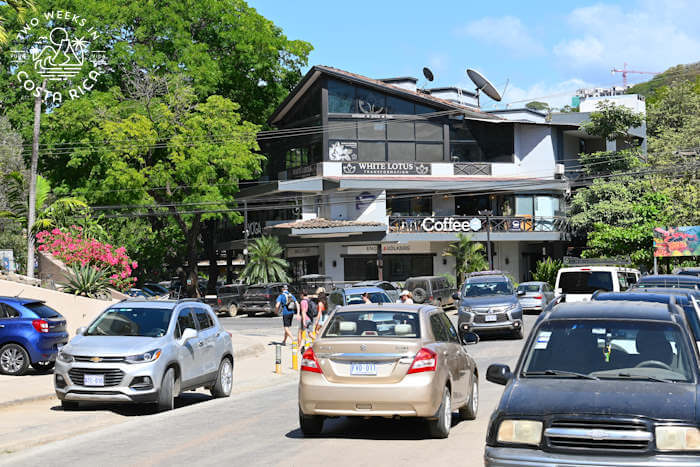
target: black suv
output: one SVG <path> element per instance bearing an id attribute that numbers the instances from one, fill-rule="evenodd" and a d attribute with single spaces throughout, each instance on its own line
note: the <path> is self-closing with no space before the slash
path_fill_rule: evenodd
<path id="1" fill-rule="evenodd" d="M 250 317 L 254 316 L 258 313 L 275 314 L 275 310 L 276 300 L 282 291 L 283 283 L 270 283 L 266 284 L 257 284 L 249 286 L 243 295 L 243 298 L 238 308 L 243 312 L 247 313 Z M 291 287 L 289 291 L 296 296 L 295 292 Z M 296 300 L 300 300 L 298 296 Z"/>
<path id="2" fill-rule="evenodd" d="M 230 317 L 236 316 L 246 290 L 247 290 L 248 286 L 244 284 L 231 284 L 229 285 L 223 285 L 217 289 L 217 298 L 216 305 L 213 306 L 213 309 L 220 313 L 224 313 Z"/>
<path id="3" fill-rule="evenodd" d="M 442 307 L 453 306 L 455 301 L 453 296 L 457 289 L 451 286 L 448 280 L 442 276 L 420 276 L 406 279 L 405 289 L 412 293 L 414 303 L 420 304 L 424 303 Z"/>
<path id="4" fill-rule="evenodd" d="M 553 307 L 532 331 L 514 372 L 507 365 L 491 365 L 487 370 L 486 380 L 506 386 L 498 406 L 491 417 L 486 440 L 485 462 L 487 466 L 517 465 L 560 466 L 587 465 L 608 466 L 631 465 L 698 465 L 700 450 L 700 393 L 698 387 L 698 352 L 682 311 L 677 305 L 636 301 L 596 301 L 583 303 L 562 303 Z"/>

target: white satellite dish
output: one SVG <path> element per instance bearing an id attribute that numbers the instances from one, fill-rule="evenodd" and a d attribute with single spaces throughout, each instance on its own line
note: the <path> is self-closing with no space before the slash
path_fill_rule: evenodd
<path id="1" fill-rule="evenodd" d="M 500 94 L 490 81 L 482 74 L 476 70 L 472 69 L 467 69 L 466 72 L 468 76 L 476 86 L 477 96 L 477 104 L 479 101 L 479 96 L 480 92 L 482 92 L 492 99 L 496 101 L 501 101 L 502 98 Z"/>

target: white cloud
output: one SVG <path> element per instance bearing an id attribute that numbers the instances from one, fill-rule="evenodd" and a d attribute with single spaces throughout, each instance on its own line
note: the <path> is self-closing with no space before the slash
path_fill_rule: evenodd
<path id="1" fill-rule="evenodd" d="M 455 34 L 459 36 L 468 36 L 488 44 L 497 45 L 507 50 L 515 56 L 523 57 L 535 55 L 541 55 L 545 53 L 545 49 L 541 42 L 531 35 L 530 31 L 523 25 L 520 19 L 512 16 L 506 16 L 502 17 L 485 17 L 471 22 L 455 31 Z"/>
<path id="2" fill-rule="evenodd" d="M 626 61 L 631 69 L 660 72 L 673 65 L 692 62 L 700 58 L 700 31 L 687 17 L 696 15 L 696 6 L 677 1 L 653 2 L 647 0 L 634 7 L 624 8 L 620 6 L 600 3 L 592 6 L 574 9 L 568 16 L 567 21 L 573 34 L 571 38 L 565 39 L 556 44 L 553 49 L 556 56 L 565 61 L 566 67 L 574 69 L 599 68 L 608 70 L 613 67 L 621 68 Z"/>
<path id="3" fill-rule="evenodd" d="M 560 108 L 571 103 L 571 98 L 574 96 L 577 89 L 588 87 L 592 87 L 592 84 L 578 78 L 573 78 L 559 83 L 549 84 L 543 82 L 539 82 L 525 88 L 512 84 L 508 86 L 501 102 L 499 103 L 491 101 L 482 100 L 482 107 L 486 110 L 493 108 L 504 108 L 507 104 L 509 108 L 522 108 L 529 102 L 534 100 L 539 101 L 546 102 L 552 107 Z"/>

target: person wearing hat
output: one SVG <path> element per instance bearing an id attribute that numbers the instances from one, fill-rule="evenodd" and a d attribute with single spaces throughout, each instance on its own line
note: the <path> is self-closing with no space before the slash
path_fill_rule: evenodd
<path id="1" fill-rule="evenodd" d="M 289 291 L 287 285 L 284 285 L 280 294 L 277 298 L 275 308 L 276 314 L 281 314 L 283 319 L 284 335 L 281 345 L 286 345 L 287 336 L 292 342 L 294 339 L 291 330 L 292 322 L 298 307 L 296 299 Z"/>
<path id="2" fill-rule="evenodd" d="M 406 304 L 412 304 L 414 303 L 412 299 L 411 294 L 408 290 L 403 290 L 400 295 L 398 300 L 397 303 Z"/>

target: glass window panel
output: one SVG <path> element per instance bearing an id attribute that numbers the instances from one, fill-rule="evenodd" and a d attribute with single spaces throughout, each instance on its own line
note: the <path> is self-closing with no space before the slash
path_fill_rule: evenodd
<path id="1" fill-rule="evenodd" d="M 358 109 L 360 113 L 371 114 L 384 114 L 386 109 L 386 99 L 384 94 L 364 88 L 357 88 L 356 92 Z"/>
<path id="2" fill-rule="evenodd" d="M 484 161 L 489 162 L 500 162 L 513 163 L 514 143 L 513 125 L 505 123 L 499 124 L 493 124 L 470 120 L 464 122 L 470 129 L 478 143 L 484 156 Z"/>
<path id="3" fill-rule="evenodd" d="M 474 141 L 475 139 L 470 130 L 465 126 L 452 122 L 450 125 L 450 141 Z"/>
<path id="4" fill-rule="evenodd" d="M 393 143 L 388 143 L 389 151 L 389 160 L 393 161 L 402 160 L 408 161 L 412 161 L 416 160 L 415 149 L 415 143 L 391 142 Z"/>
<path id="5" fill-rule="evenodd" d="M 358 161 L 386 161 L 386 150 L 384 142 L 368 142 L 360 141 L 358 145 Z"/>
<path id="6" fill-rule="evenodd" d="M 355 113 L 355 104 L 354 100 L 355 94 L 355 88 L 348 84 L 333 80 L 328 80 L 328 104 L 330 113 Z"/>
<path id="7" fill-rule="evenodd" d="M 416 114 L 420 114 L 433 113 L 437 111 L 436 109 L 418 104 L 416 104 L 415 107 L 415 112 Z"/>
<path id="8" fill-rule="evenodd" d="M 443 125 L 439 123 L 427 122 L 415 122 L 416 132 L 416 140 L 427 141 L 443 141 Z"/>
<path id="9" fill-rule="evenodd" d="M 411 115 L 415 113 L 415 107 L 413 103 L 402 99 L 391 96 L 387 96 L 387 113 L 392 114 L 400 114 Z"/>
<path id="10" fill-rule="evenodd" d="M 359 139 L 363 139 L 382 140 L 386 139 L 386 125 L 384 120 L 378 121 L 368 121 L 358 121 L 358 129 Z"/>
<path id="11" fill-rule="evenodd" d="M 416 160 L 420 161 L 431 162 L 436 162 L 443 161 L 443 144 L 434 144 L 416 143 Z"/>
<path id="12" fill-rule="evenodd" d="M 415 137 L 414 130 L 414 122 L 393 122 L 389 121 L 387 124 L 387 132 L 389 140 L 404 140 L 413 141 Z"/>
<path id="13" fill-rule="evenodd" d="M 452 162 L 480 162 L 484 161 L 482 153 L 477 143 L 458 143 L 450 142 L 450 158 Z"/>
<path id="14" fill-rule="evenodd" d="M 357 134 L 356 123 L 354 120 L 344 119 L 331 119 L 329 122 L 328 135 L 329 139 L 352 140 L 357 139 Z"/>
<path id="15" fill-rule="evenodd" d="M 534 214 L 534 204 L 532 196 L 516 196 L 516 209 L 515 215 L 518 216 L 528 215 L 531 216 Z"/>

